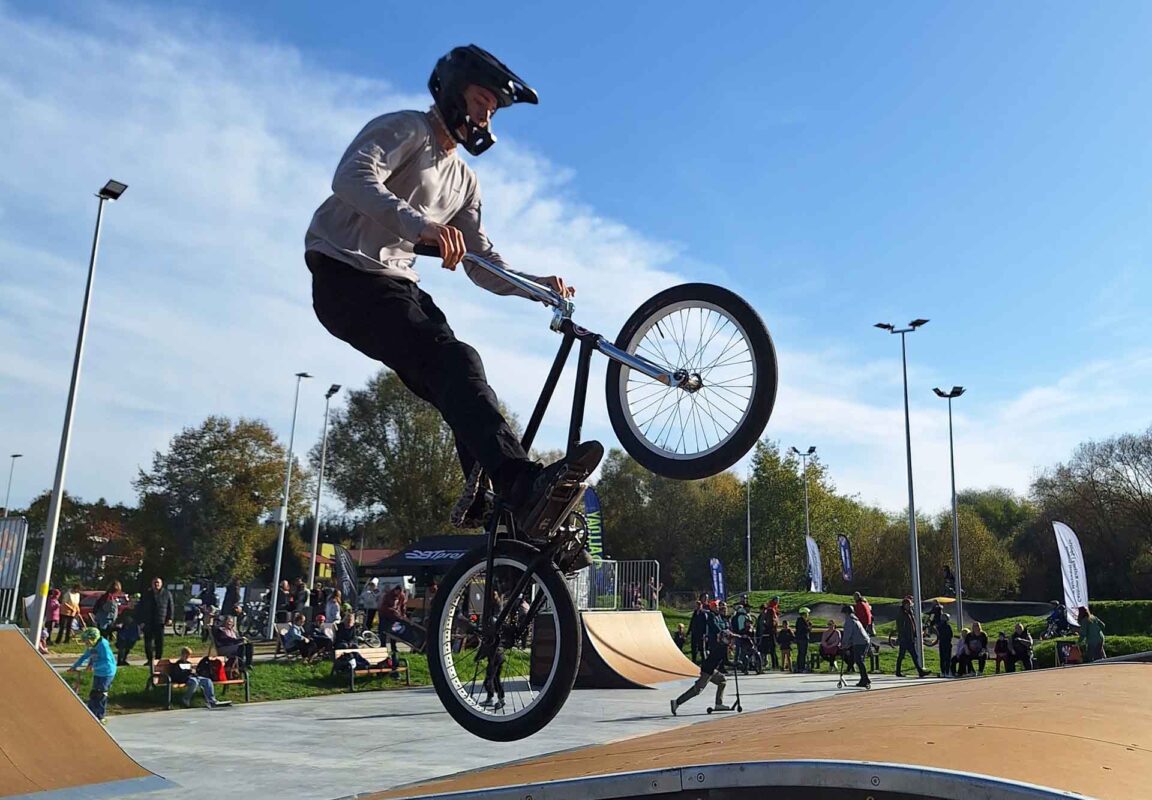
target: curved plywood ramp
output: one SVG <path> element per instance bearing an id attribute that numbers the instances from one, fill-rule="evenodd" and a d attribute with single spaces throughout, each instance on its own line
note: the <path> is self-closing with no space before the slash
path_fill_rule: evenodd
<path id="1" fill-rule="evenodd" d="M 653 688 L 655 684 L 699 676 L 699 668 L 677 648 L 670 635 L 661 613 L 657 611 L 587 611 L 581 613 L 583 636 L 581 662 L 575 686 L 579 688 Z"/>
<path id="2" fill-rule="evenodd" d="M 122 750 L 66 684 L 33 648 L 17 628 L 0 628 L 0 798 L 29 797 L 57 800 L 120 797 L 134 793 L 168 788 L 173 785 L 141 767 Z"/>
<path id="3" fill-rule="evenodd" d="M 506 800 L 530 798 L 595 798 L 609 800 L 666 794 L 668 799 L 782 797 L 816 800 L 826 798 L 933 798 L 962 799 L 1083 797 L 1127 799 L 1149 797 L 1148 777 L 1152 770 L 1152 664 L 1103 664 L 860 692 L 725 718 L 619 742 L 560 753 L 372 795 L 373 800 L 451 795 L 458 800 Z M 764 787 L 789 787 L 778 795 Z"/>

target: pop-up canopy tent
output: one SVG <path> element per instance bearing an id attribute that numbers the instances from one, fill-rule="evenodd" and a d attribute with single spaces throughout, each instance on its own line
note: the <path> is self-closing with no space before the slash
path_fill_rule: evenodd
<path id="1" fill-rule="evenodd" d="M 382 576 L 420 576 L 443 575 L 467 552 L 484 544 L 487 537 L 480 535 L 437 535 L 424 537 L 412 543 L 393 555 L 375 565 L 371 573 Z"/>

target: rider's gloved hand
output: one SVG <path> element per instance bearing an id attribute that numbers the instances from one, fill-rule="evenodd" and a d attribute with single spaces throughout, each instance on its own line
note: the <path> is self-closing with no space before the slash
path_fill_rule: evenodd
<path id="1" fill-rule="evenodd" d="M 455 227 L 434 223 L 429 223 L 420 234 L 421 241 L 438 246 L 442 257 L 442 267 L 453 271 L 467 253 L 462 232 Z"/>

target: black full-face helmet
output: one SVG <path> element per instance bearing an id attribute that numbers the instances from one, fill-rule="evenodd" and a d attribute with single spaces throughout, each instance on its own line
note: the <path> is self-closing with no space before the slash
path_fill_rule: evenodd
<path id="1" fill-rule="evenodd" d="M 497 141 L 489 130 L 475 124 L 469 117 L 463 94 L 467 85 L 474 84 L 491 91 L 496 98 L 499 109 L 521 102 L 538 104 L 538 94 L 505 65 L 489 53 L 476 45 L 455 48 L 438 60 L 429 80 L 429 89 L 446 126 L 453 137 L 472 155 L 480 155 Z"/>

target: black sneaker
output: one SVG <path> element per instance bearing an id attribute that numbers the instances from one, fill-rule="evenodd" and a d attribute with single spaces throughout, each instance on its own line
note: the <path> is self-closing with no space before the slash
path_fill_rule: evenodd
<path id="1" fill-rule="evenodd" d="M 514 491 L 513 496 L 521 495 L 524 499 L 514 505 L 514 517 L 519 528 L 529 539 L 546 540 L 557 526 L 571 510 L 572 501 L 579 498 L 582 492 L 581 483 L 595 470 L 603 456 L 603 446 L 597 441 L 591 440 L 577 445 L 570 455 L 548 466 L 536 473 L 530 486 L 523 493 Z M 525 472 L 525 478 L 532 474 Z"/>
<path id="2" fill-rule="evenodd" d="M 466 480 L 461 495 L 451 513 L 450 522 L 455 528 L 472 528 L 483 527 L 493 509 L 488 495 L 492 485 L 480 465 L 475 464 Z"/>

